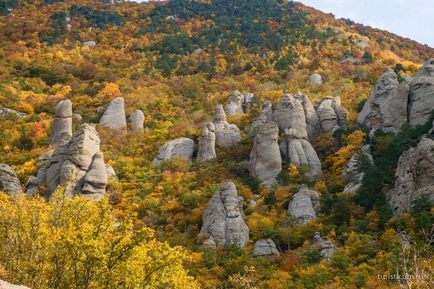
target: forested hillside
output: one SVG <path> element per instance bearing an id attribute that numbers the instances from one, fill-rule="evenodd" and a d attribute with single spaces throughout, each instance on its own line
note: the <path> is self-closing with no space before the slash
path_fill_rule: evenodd
<path id="1" fill-rule="evenodd" d="M 432 110 L 434 106 L 434 55 L 434 49 L 406 38 L 329 15 L 293 1 L 269 0 L 179 0 L 143 3 L 97 0 L 0 0 L 0 192 L 0 242 L 0 279 L 34 288 L 276 288 L 416 288 L 434 288 L 431 276 L 412 280 L 412 287 L 401 280 L 380 277 L 395 274 L 433 276 L 434 203 Z"/>

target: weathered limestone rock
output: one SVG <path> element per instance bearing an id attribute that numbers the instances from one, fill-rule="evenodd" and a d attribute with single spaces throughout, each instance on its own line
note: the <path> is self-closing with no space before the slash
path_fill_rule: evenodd
<path id="1" fill-rule="evenodd" d="M 319 251 L 322 258 L 328 261 L 330 261 L 334 254 L 337 249 L 336 245 L 332 242 L 321 237 L 320 233 L 316 232 L 313 239 L 313 245 L 318 248 Z"/>
<path id="2" fill-rule="evenodd" d="M 244 95 L 243 95 L 237 90 L 232 93 L 228 98 L 228 100 L 224 108 L 225 113 L 229 116 L 236 115 L 234 114 L 240 113 L 244 113 L 243 109 L 244 99 Z"/>
<path id="3" fill-rule="evenodd" d="M 276 178 L 282 169 L 282 162 L 278 142 L 278 126 L 273 122 L 266 122 L 261 126 L 254 140 L 254 145 L 250 154 L 249 169 L 250 175 L 260 180 L 262 184 L 267 186 L 276 182 Z"/>
<path id="4" fill-rule="evenodd" d="M 103 126 L 113 129 L 125 129 L 127 126 L 124 104 L 124 98 L 122 97 L 118 97 L 114 99 L 113 99 L 105 111 L 103 115 L 100 120 L 100 124 Z"/>
<path id="5" fill-rule="evenodd" d="M 332 133 L 340 128 L 346 129 L 346 111 L 341 107 L 340 98 L 338 97 L 334 98 L 330 97 L 324 97 L 320 102 L 316 104 L 316 110 L 319 120 L 321 131 L 324 133 Z"/>
<path id="6" fill-rule="evenodd" d="M 52 129 L 50 137 L 50 144 L 54 145 L 63 142 L 63 140 L 68 139 L 72 136 L 72 102 L 69 100 L 63 100 L 58 103 L 55 109 L 55 118 L 53 122 Z"/>
<path id="7" fill-rule="evenodd" d="M 272 105 L 270 101 L 265 101 L 262 107 L 262 110 L 259 116 L 257 116 L 253 121 L 250 130 L 250 134 L 253 138 L 257 133 L 262 125 L 267 122 L 271 122 L 273 119 L 272 113 L 273 113 L 272 109 Z"/>
<path id="8" fill-rule="evenodd" d="M 365 173 L 361 169 L 360 164 L 364 162 L 372 163 L 373 161 L 372 155 L 370 153 L 370 146 L 365 144 L 359 152 L 353 155 L 344 168 L 343 175 L 345 179 L 346 183 L 344 190 L 344 192 L 349 193 L 356 193 L 360 187 Z"/>
<path id="9" fill-rule="evenodd" d="M 321 85 L 319 84 L 323 84 L 323 80 L 321 75 L 317 73 L 312 74 L 309 78 L 309 81 L 314 84 Z"/>
<path id="10" fill-rule="evenodd" d="M 274 255 L 276 256 L 280 256 L 280 252 L 278 251 L 274 242 L 272 239 L 268 238 L 269 239 L 260 239 L 255 242 L 254 246 L 253 255 L 256 256 L 270 256 Z"/>
<path id="11" fill-rule="evenodd" d="M 137 110 L 132 114 L 130 115 L 128 119 L 130 123 L 130 128 L 132 132 L 134 132 L 138 133 L 143 132 L 144 128 L 144 114 L 142 110 Z"/>
<path id="12" fill-rule="evenodd" d="M 168 142 L 161 146 L 158 150 L 158 156 L 154 159 L 153 164 L 159 164 L 161 161 L 166 160 L 178 158 L 183 158 L 189 161 L 192 161 L 194 150 L 194 141 L 188 138 L 182 137 Z"/>
<path id="13" fill-rule="evenodd" d="M 390 132 L 395 133 L 399 132 L 401 126 L 407 122 L 407 108 L 409 89 L 409 83 L 404 80 L 400 83 L 396 74 L 393 69 L 388 69 L 379 79 L 373 88 L 370 96 L 363 108 L 358 117 L 357 124 L 359 128 L 365 127 L 369 130 L 374 129 L 380 129 L 387 133 Z"/>
<path id="14" fill-rule="evenodd" d="M 417 199 L 422 195 L 427 195 L 430 200 L 434 201 L 434 141 L 428 138 L 423 137 L 416 147 L 413 147 L 404 152 L 399 158 L 398 165 L 395 175 L 395 188 L 388 193 L 388 197 L 389 203 L 394 213 L 398 215 L 407 212 L 411 209 L 412 202 Z"/>
<path id="15" fill-rule="evenodd" d="M 241 139 L 240 132 L 239 128 L 234 124 L 229 124 L 226 120 L 226 115 L 223 109 L 222 105 L 216 105 L 216 112 L 215 116 L 214 121 L 216 136 L 216 144 L 222 148 L 227 148 L 239 144 Z"/>
<path id="16" fill-rule="evenodd" d="M 319 132 L 320 128 L 319 123 L 319 119 L 314 107 L 314 106 L 311 101 L 307 96 L 300 93 L 297 93 L 294 97 L 300 102 L 303 107 L 304 112 L 306 121 L 307 130 L 308 138 L 310 141 L 314 140 L 315 135 Z"/>
<path id="17" fill-rule="evenodd" d="M 235 186 L 233 182 L 229 180 L 226 180 L 210 200 L 202 216 L 202 222 L 201 235 L 208 237 L 204 244 L 211 247 L 216 246 L 221 246 L 232 243 L 242 247 L 246 245 L 249 239 L 249 229 L 244 221 L 244 214 L 242 208 L 243 199 L 239 197 Z"/>
<path id="18" fill-rule="evenodd" d="M 28 116 L 28 114 L 11 109 L 3 107 L 0 107 L 0 117 L 7 118 L 11 115 L 21 118 Z"/>
<path id="19" fill-rule="evenodd" d="M 410 88 L 408 109 L 409 123 L 412 127 L 420 124 L 424 124 L 429 118 L 434 107 L 434 57 L 425 62 L 424 66 L 410 84 Z"/>
<path id="20" fill-rule="evenodd" d="M 285 94 L 281 99 L 279 103 L 277 104 L 273 113 L 273 119 L 278 125 L 280 129 L 285 130 L 289 128 L 293 129 L 293 130 L 297 137 L 305 139 L 309 138 L 308 137 L 306 119 L 304 110 L 303 106 L 293 95 Z"/>
<path id="21" fill-rule="evenodd" d="M 214 124 L 210 122 L 203 128 L 203 132 L 202 137 L 199 141 L 198 148 L 198 155 L 197 157 L 200 162 L 203 162 L 212 159 L 216 158 L 215 141 L 216 141 L 215 128 Z"/>
<path id="22" fill-rule="evenodd" d="M 106 191 L 106 187 L 108 182 L 108 177 L 107 172 L 102 153 L 99 152 L 94 155 L 92 163 L 87 173 L 84 178 L 85 183 L 82 190 L 82 194 L 88 195 L 95 199 L 101 199 L 104 195 Z"/>
<path id="23" fill-rule="evenodd" d="M 0 289 L 30 289 L 30 288 L 23 286 L 18 285 L 14 285 L 2 280 L 0 280 Z"/>
<path id="24" fill-rule="evenodd" d="M 303 167 L 308 169 L 307 176 L 313 177 L 321 174 L 321 163 L 316 152 L 312 146 L 307 140 L 299 138 L 290 129 L 285 132 L 286 134 L 286 140 L 281 142 L 280 147 L 284 159 L 292 163 L 298 167 Z"/>
<path id="25" fill-rule="evenodd" d="M 305 224 L 312 220 L 316 218 L 319 211 L 319 198 L 318 194 L 314 191 L 309 190 L 309 189 L 306 185 L 302 185 L 297 193 L 293 197 L 288 207 L 288 211 L 289 215 L 295 217 L 300 224 Z"/>
<path id="26" fill-rule="evenodd" d="M 0 191 L 10 195 L 11 196 L 15 196 L 18 194 L 22 193 L 22 188 L 20 182 L 16 173 L 15 172 L 9 165 L 5 164 L 0 164 Z"/>

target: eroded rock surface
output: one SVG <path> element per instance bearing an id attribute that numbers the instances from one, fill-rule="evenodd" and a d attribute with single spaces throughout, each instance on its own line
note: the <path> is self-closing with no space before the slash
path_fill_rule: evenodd
<path id="1" fill-rule="evenodd" d="M 420 124 L 424 124 L 429 118 L 434 107 L 434 58 L 430 58 L 432 59 L 427 60 L 422 68 L 417 75 L 410 84 L 409 104 L 408 105 L 409 110 L 408 113 L 409 119 L 409 123 L 412 127 Z"/>
<path id="2" fill-rule="evenodd" d="M 11 196 L 15 196 L 20 193 L 22 193 L 22 188 L 20 182 L 16 173 L 9 165 L 5 164 L 0 164 L 0 191 L 10 195 Z"/>
<path id="3" fill-rule="evenodd" d="M 62 143 L 64 139 L 69 139 L 72 135 L 72 102 L 69 100 L 63 100 L 58 103 L 55 109 L 55 116 L 52 127 L 50 138 L 50 144 L 55 145 Z"/>
<path id="4" fill-rule="evenodd" d="M 158 156 L 154 159 L 153 164 L 159 164 L 161 161 L 166 160 L 178 158 L 182 158 L 187 160 L 192 161 L 194 150 L 194 141 L 191 139 L 182 137 L 170 141 L 161 146 L 158 150 Z"/>
<path id="5" fill-rule="evenodd" d="M 103 126 L 113 129 L 125 129 L 127 126 L 124 104 L 124 98 L 122 97 L 117 97 L 111 101 L 100 120 L 100 124 Z"/>
<path id="6" fill-rule="evenodd" d="M 288 212 L 291 216 L 295 217 L 300 224 L 305 224 L 312 220 L 316 218 L 319 211 L 319 196 L 316 192 L 309 189 L 306 185 L 302 185 L 298 191 L 293 197 L 289 204 L 288 208 Z"/>
<path id="7" fill-rule="evenodd" d="M 214 124 L 210 122 L 203 129 L 202 136 L 200 140 L 199 141 L 198 148 L 198 152 L 197 159 L 201 162 L 202 162 L 216 158 L 215 142 L 216 140 L 215 128 Z"/>
<path id="8" fill-rule="evenodd" d="M 363 165 L 370 165 L 373 161 L 372 155 L 370 153 L 370 146 L 365 144 L 360 151 L 353 155 L 344 168 L 343 175 L 345 179 L 346 183 L 344 190 L 344 192 L 349 193 L 355 193 L 361 186 L 364 175 L 363 169 Z"/>
<path id="9" fill-rule="evenodd" d="M 250 134 L 253 138 L 256 135 L 259 130 L 259 129 L 264 123 L 273 121 L 273 116 L 272 105 L 270 101 L 265 101 L 262 107 L 262 111 L 261 112 L 253 121 L 250 128 Z"/>
<path id="10" fill-rule="evenodd" d="M 244 99 L 244 95 L 240 93 L 240 91 L 236 90 L 238 91 L 234 91 L 228 98 L 228 100 L 225 105 L 224 110 L 227 115 L 230 116 L 234 115 L 238 113 L 244 113 L 243 109 Z"/>
<path id="11" fill-rule="evenodd" d="M 332 133 L 340 128 L 346 129 L 346 118 L 347 114 L 345 109 L 341 105 L 339 97 L 331 98 L 333 97 L 326 97 L 316 104 L 316 110 L 319 120 L 321 131 L 324 133 Z"/>
<path id="12" fill-rule="evenodd" d="M 256 256 L 270 256 L 274 255 L 276 256 L 280 256 L 280 252 L 278 251 L 274 242 L 272 239 L 268 238 L 269 239 L 260 239 L 255 242 L 254 246 L 253 255 Z"/>
<path id="13" fill-rule="evenodd" d="M 336 245 L 332 242 L 321 237 L 320 233 L 316 232 L 313 239 L 313 245 L 318 248 L 319 251 L 322 259 L 326 259 L 324 260 L 330 261 L 334 254 L 337 249 Z"/>
<path id="14" fill-rule="evenodd" d="M 319 119 L 314 107 L 314 106 L 308 96 L 304 95 L 300 93 L 297 93 L 294 97 L 300 102 L 303 108 L 305 116 L 308 139 L 312 141 L 317 133 L 319 132 Z"/>
<path id="15" fill-rule="evenodd" d="M 239 128 L 234 124 L 229 124 L 226 120 L 226 115 L 222 105 L 217 105 L 215 115 L 214 122 L 216 137 L 216 144 L 222 148 L 227 148 L 239 144 L 241 139 L 240 132 Z"/>
<path id="16" fill-rule="evenodd" d="M 143 132 L 144 128 L 144 114 L 142 110 L 137 110 L 132 114 L 130 115 L 128 119 L 130 123 L 130 128 L 132 132 L 134 132 L 138 133 Z"/>
<path id="17" fill-rule="evenodd" d="M 300 138 L 307 139 L 308 137 L 307 129 L 305 112 L 303 106 L 293 95 L 285 94 L 276 106 L 273 115 L 273 119 L 278 125 L 281 130 L 285 130 L 291 128 L 296 136 Z"/>

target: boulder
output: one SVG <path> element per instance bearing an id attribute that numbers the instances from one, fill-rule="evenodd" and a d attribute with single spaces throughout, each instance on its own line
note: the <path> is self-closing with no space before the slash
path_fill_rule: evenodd
<path id="1" fill-rule="evenodd" d="M 0 164 L 0 191 L 10 195 L 11 196 L 15 196 L 21 193 L 22 193 L 22 188 L 20 182 L 16 173 L 15 172 L 9 165 L 5 164 Z"/>
<path id="2" fill-rule="evenodd" d="M 21 118 L 28 116 L 28 114 L 11 109 L 3 107 L 0 107 L 0 117 L 7 118 L 9 118 L 10 115 L 15 116 Z"/>
<path id="3" fill-rule="evenodd" d="M 276 178 L 282 169 L 282 162 L 278 142 L 278 135 L 279 131 L 277 125 L 273 122 L 266 122 L 260 126 L 254 140 L 254 144 L 250 154 L 249 169 L 250 175 L 258 179 L 264 185 L 268 186 L 276 182 Z"/>
<path id="4" fill-rule="evenodd" d="M 412 126 L 421 125 L 425 123 L 429 118 L 434 107 L 434 57 L 425 62 L 422 68 L 417 75 L 410 84 L 409 102 L 408 107 L 409 124 Z"/>
<path id="5" fill-rule="evenodd" d="M 300 93 L 297 93 L 294 97 L 300 102 L 303 108 L 305 116 L 308 138 L 311 141 L 313 141 L 315 136 L 319 132 L 320 128 L 319 123 L 319 119 L 314 107 L 314 106 L 311 101 L 307 96 Z"/>
<path id="6" fill-rule="evenodd" d="M 343 173 L 343 176 L 346 182 L 345 189 L 344 187 L 344 192 L 349 193 L 356 193 L 360 187 L 364 176 L 364 172 L 360 166 L 363 162 L 373 163 L 373 159 L 370 153 L 370 146 L 365 144 L 360 151 L 353 155 L 345 166 Z"/>
<path id="7" fill-rule="evenodd" d="M 244 95 L 243 95 L 237 90 L 232 93 L 228 98 L 228 100 L 224 108 L 225 113 L 229 116 L 236 115 L 234 114 L 240 113 L 244 113 L 243 109 L 244 99 Z"/>
<path id="8" fill-rule="evenodd" d="M 372 89 L 370 96 L 364 106 L 358 117 L 357 124 L 357 128 L 380 129 L 387 133 L 396 133 L 400 131 L 401 126 L 407 122 L 407 108 L 409 89 L 409 84 L 405 79 L 400 83 L 396 74 L 393 69 L 388 69 L 380 78 Z"/>
<path id="9" fill-rule="evenodd" d="M 104 195 L 106 191 L 106 187 L 108 182 L 108 177 L 106 167 L 102 153 L 99 152 L 94 155 L 92 163 L 89 169 L 84 178 L 85 183 L 82 190 L 82 194 L 92 196 L 93 199 L 101 199 Z"/>
<path id="10" fill-rule="evenodd" d="M 250 132 L 250 134 L 253 138 L 257 133 L 259 129 L 263 124 L 267 122 L 271 122 L 273 120 L 273 116 L 272 105 L 270 101 L 265 101 L 262 107 L 262 110 L 260 114 L 253 121 L 251 125 Z"/>
<path id="11" fill-rule="evenodd" d="M 346 110 L 342 108 L 339 97 L 334 98 L 330 97 L 326 97 L 316 104 L 316 110 L 319 120 L 320 128 L 323 133 L 334 133 L 337 129 L 341 128 L 346 129 L 346 114 L 347 116 Z"/>
<path id="12" fill-rule="evenodd" d="M 288 212 L 291 216 L 295 217 L 298 223 L 303 224 L 307 224 L 311 220 L 315 219 L 319 210 L 319 198 L 318 194 L 314 191 L 309 190 L 309 189 L 306 185 L 302 185 L 298 191 L 293 197 L 289 204 L 288 208 Z"/>
<path id="13" fill-rule="evenodd" d="M 434 202 L 434 140 L 424 137 L 420 141 L 417 146 L 409 149 L 402 154 L 399 159 L 395 175 L 395 187 L 387 195 L 389 203 L 394 213 L 399 215 L 410 211 L 413 200 L 414 201 L 423 195 L 427 195 L 430 200 Z"/>
<path id="14" fill-rule="evenodd" d="M 198 154 L 197 159 L 201 162 L 202 162 L 216 158 L 215 141 L 216 143 L 215 125 L 211 122 L 210 121 L 203 129 L 202 137 L 199 141 L 198 148 Z"/>
<path id="15" fill-rule="evenodd" d="M 127 127 L 127 123 L 126 118 L 124 106 L 124 98 L 122 97 L 117 97 L 111 101 L 100 120 L 100 125 L 113 129 L 124 129 Z"/>
<path id="16" fill-rule="evenodd" d="M 310 143 L 306 140 L 298 137 L 290 129 L 285 132 L 286 136 L 285 140 L 281 142 L 280 147 L 282 154 L 283 158 L 298 167 L 308 168 L 307 176 L 314 177 L 322 173 L 321 163 L 316 152 Z"/>
<path id="17" fill-rule="evenodd" d="M 14 285 L 2 280 L 0 280 L 0 289 L 30 289 L 30 288 L 23 286 L 18 285 Z"/>
<path id="18" fill-rule="evenodd" d="M 49 142 L 52 145 L 57 145 L 68 139 L 72 136 L 72 102 L 69 100 L 63 100 L 58 103 L 55 109 L 55 117 L 53 123 Z"/>
<path id="19" fill-rule="evenodd" d="M 294 132 L 299 138 L 308 139 L 306 120 L 305 114 L 303 106 L 293 95 L 285 94 L 276 106 L 273 115 L 273 119 L 278 125 L 281 130 L 285 130 L 291 128 Z"/>
<path id="20" fill-rule="evenodd" d="M 244 221 L 244 214 L 242 208 L 243 199 L 239 197 L 235 186 L 233 182 L 227 179 L 221 186 L 219 190 L 212 197 L 202 215 L 202 220 L 201 235 L 208 237 L 204 244 L 211 247 L 213 246 L 222 246 L 226 244 L 235 244 L 243 248 L 249 241 L 249 229 Z"/>
<path id="21" fill-rule="evenodd" d="M 272 239 L 268 238 L 269 239 L 260 239 L 255 242 L 253 251 L 253 255 L 256 256 L 270 256 L 274 255 L 276 256 L 280 256 L 280 252 L 278 251 L 274 242 Z"/>
<path id="22" fill-rule="evenodd" d="M 320 233 L 316 231 L 313 240 L 313 244 L 319 251 L 322 259 L 324 259 L 328 261 L 330 261 L 334 254 L 337 249 L 336 245 L 332 242 L 321 237 Z"/>
<path id="23" fill-rule="evenodd" d="M 321 75 L 317 73 L 312 74 L 309 78 L 309 81 L 314 84 L 321 85 L 319 84 L 323 84 L 323 80 Z"/>
<path id="24" fill-rule="evenodd" d="M 72 118 L 73 123 L 80 123 L 83 119 L 83 117 L 78 113 L 73 113 Z"/>
<path id="25" fill-rule="evenodd" d="M 134 113 L 129 116 L 128 120 L 130 123 L 130 128 L 132 132 L 140 133 L 143 132 L 144 128 L 144 114 L 142 110 L 136 110 Z"/>
<path id="26" fill-rule="evenodd" d="M 226 120 L 226 115 L 222 105 L 216 105 L 216 112 L 214 120 L 215 131 L 216 135 L 216 143 L 219 147 L 224 148 L 231 147 L 240 143 L 241 137 L 239 128 L 234 124 L 229 124 Z"/>
<path id="27" fill-rule="evenodd" d="M 194 142 L 192 139 L 181 137 L 168 142 L 161 146 L 158 150 L 158 156 L 154 159 L 153 164 L 158 164 L 164 160 L 168 160 L 178 158 L 182 158 L 187 160 L 191 162 L 193 157 L 194 149 Z"/>

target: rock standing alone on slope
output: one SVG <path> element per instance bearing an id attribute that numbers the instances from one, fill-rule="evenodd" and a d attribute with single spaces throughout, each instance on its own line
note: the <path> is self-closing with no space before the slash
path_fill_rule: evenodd
<path id="1" fill-rule="evenodd" d="M 64 100 L 59 102 L 56 106 L 55 111 L 55 116 L 52 127 L 50 138 L 50 145 L 57 145 L 61 143 L 65 140 L 70 138 L 72 135 L 72 102 L 69 100 Z"/>
<path id="2" fill-rule="evenodd" d="M 21 193 L 22 193 L 22 188 L 20 182 L 16 173 L 9 165 L 5 164 L 0 164 L 0 191 L 2 191 L 11 196 L 15 196 Z"/>
<path id="3" fill-rule="evenodd" d="M 215 132 L 215 128 L 214 124 L 210 122 L 203 129 L 202 137 L 199 141 L 198 148 L 198 154 L 197 159 L 201 162 L 202 162 L 216 158 L 215 142 L 216 138 Z"/>
<path id="4" fill-rule="evenodd" d="M 316 192 L 309 189 L 306 185 L 302 185 L 298 191 L 293 197 L 289 204 L 288 208 L 288 212 L 291 216 L 295 217 L 300 224 L 305 224 L 312 220 L 316 218 L 319 211 L 319 196 Z"/>
<path id="5" fill-rule="evenodd" d="M 162 161 L 167 160 L 178 158 L 182 158 L 191 162 L 193 158 L 194 148 L 194 142 L 192 139 L 181 137 L 167 142 L 158 149 L 158 153 L 157 157 L 153 160 L 153 164 L 158 164 Z"/>
<path id="6" fill-rule="evenodd" d="M 111 101 L 100 120 L 100 125 L 113 129 L 125 129 L 127 126 L 124 104 L 124 98 L 122 97 L 117 97 Z"/>

